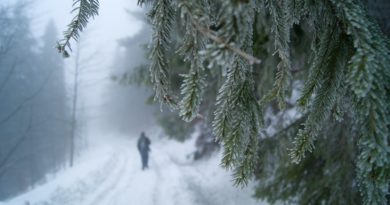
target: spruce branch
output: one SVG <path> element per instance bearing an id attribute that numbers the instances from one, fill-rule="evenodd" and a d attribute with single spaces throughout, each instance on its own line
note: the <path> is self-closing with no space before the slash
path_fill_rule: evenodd
<path id="1" fill-rule="evenodd" d="M 235 167 L 236 166 L 239 159 L 240 155 L 238 150 L 240 150 L 242 145 L 242 140 L 240 139 L 244 136 L 242 136 L 242 127 L 243 125 L 240 119 L 235 119 L 232 125 L 232 129 L 225 138 L 223 142 L 224 148 L 223 156 L 221 161 L 221 165 L 225 168 L 227 169 L 231 169 Z"/>
<path id="2" fill-rule="evenodd" d="M 192 62 L 190 73 L 185 75 L 182 75 L 184 78 L 183 82 L 181 86 L 181 93 L 183 97 L 179 104 L 180 108 L 180 112 L 179 114 L 184 120 L 188 122 L 193 120 L 198 115 L 200 104 L 202 100 L 203 90 L 206 85 L 204 78 L 204 76 L 200 71 L 193 68 L 196 64 Z"/>
<path id="3" fill-rule="evenodd" d="M 188 19 L 192 22 L 193 26 L 206 37 L 211 40 L 218 44 L 222 47 L 226 48 L 236 54 L 247 60 L 251 65 L 254 64 L 260 64 L 261 60 L 246 52 L 241 49 L 234 44 L 230 43 L 225 39 L 217 35 L 215 31 L 209 29 L 209 25 L 204 25 L 203 21 L 202 23 L 203 18 L 198 13 L 198 17 L 194 17 L 197 15 L 194 15 L 189 6 L 187 6 L 186 13 L 187 16 L 188 14 Z"/>
<path id="4" fill-rule="evenodd" d="M 57 46 L 58 52 L 62 54 L 64 58 L 65 57 L 69 57 L 69 51 L 72 51 L 71 46 L 71 42 L 70 44 L 71 39 L 78 41 L 80 34 L 84 29 L 87 25 L 90 18 L 93 18 L 98 15 L 99 5 L 99 0 L 73 0 L 73 6 L 72 13 L 77 13 L 73 18 L 71 22 L 68 26 L 68 29 L 63 33 L 64 37 L 61 41 L 57 42 Z"/>
<path id="5" fill-rule="evenodd" d="M 349 87 L 353 94 L 357 116 L 356 124 L 359 130 L 359 153 L 357 161 L 357 177 L 360 190 L 363 195 L 363 204 L 385 204 L 389 188 L 390 174 L 390 147 L 389 143 L 390 105 L 388 102 L 390 94 L 390 73 L 388 67 L 390 64 L 390 50 L 388 44 L 389 40 L 384 35 L 381 31 L 377 23 L 370 18 L 360 2 L 352 0 L 331 0 L 337 11 L 338 18 L 344 21 L 346 25 L 348 34 L 353 38 L 353 45 L 356 51 L 350 61 L 348 69 L 347 82 Z"/>
<path id="6" fill-rule="evenodd" d="M 252 55 L 245 52 L 232 44 L 228 43 L 223 39 L 219 37 L 211 30 L 205 27 L 204 27 L 197 25 L 197 29 L 210 39 L 224 47 L 225 47 L 243 58 L 247 60 L 249 64 L 260 64 L 261 62 L 261 60 L 257 58 Z"/>
<path id="7" fill-rule="evenodd" d="M 259 129 L 262 125 L 259 124 L 260 120 L 257 118 L 262 117 L 260 114 L 260 109 L 257 103 L 249 105 L 251 108 L 249 113 L 250 117 L 250 133 L 249 140 L 243 153 L 243 159 L 241 163 L 236 168 L 234 172 L 234 182 L 236 186 L 246 186 L 249 180 L 252 175 L 255 168 L 255 164 L 259 161 L 259 152 L 258 154 L 259 147 Z"/>
<path id="8" fill-rule="evenodd" d="M 150 57 L 151 61 L 150 70 L 151 80 L 153 84 L 153 88 L 155 92 L 155 100 L 158 100 L 161 104 L 163 103 L 167 105 L 172 109 L 177 109 L 177 104 L 176 100 L 172 96 L 170 92 L 170 85 L 168 69 L 168 61 L 166 57 L 166 50 L 168 49 L 170 32 L 173 20 L 174 12 L 172 2 L 171 0 L 158 0 L 153 2 L 153 6 L 149 14 L 152 23 L 153 29 L 153 36 L 151 48 L 151 53 Z"/>
<path id="9" fill-rule="evenodd" d="M 276 54 L 277 52 L 280 59 L 278 66 L 277 64 L 278 71 L 277 71 L 273 89 L 266 95 L 262 101 L 262 103 L 267 102 L 275 98 L 278 100 L 280 109 L 284 109 L 285 105 L 286 91 L 287 93 L 289 82 L 290 77 L 291 79 L 291 72 L 290 45 L 290 30 L 292 27 L 294 22 L 291 18 L 291 1 L 279 1 L 271 0 L 267 1 L 270 13 L 273 21 L 273 26 L 271 30 L 275 38 L 275 42 Z"/>
<path id="10" fill-rule="evenodd" d="M 260 136 L 259 129 L 262 123 L 262 115 L 255 96 L 254 95 L 253 66 L 248 59 L 236 53 L 231 51 L 216 41 L 217 46 L 211 46 L 207 48 L 212 57 L 211 61 L 221 61 L 225 62 L 220 66 L 229 66 L 227 72 L 225 81 L 219 90 L 213 124 L 213 131 L 218 140 L 222 142 L 224 149 L 224 153 L 222 161 L 222 166 L 226 168 L 234 170 L 233 178 L 234 176 L 235 185 L 245 185 L 253 174 L 254 166 L 257 162 L 258 158 L 258 140 Z M 229 11 L 234 9 L 236 11 L 233 16 L 229 15 L 224 12 L 219 21 L 226 23 L 218 32 L 218 36 L 225 39 L 229 39 L 229 44 L 238 46 L 244 50 L 247 54 L 252 55 L 252 30 L 254 14 L 254 9 L 251 4 L 245 5 L 239 3 L 238 5 L 228 2 L 224 2 L 222 11 Z M 231 66 L 226 62 L 232 62 Z"/>
<path id="11" fill-rule="evenodd" d="M 330 52 L 318 52 L 324 54 L 324 56 L 319 56 L 314 59 L 327 59 L 326 63 L 323 64 L 321 68 L 324 73 L 322 79 L 317 79 L 319 83 L 316 94 L 309 109 L 308 117 L 304 125 L 304 129 L 299 131 L 294 140 L 294 147 L 290 154 L 294 162 L 297 163 L 301 161 L 304 157 L 306 152 L 312 152 L 314 148 L 314 142 L 318 134 L 322 129 L 323 125 L 329 117 L 336 102 L 338 91 L 341 87 L 344 77 L 344 69 L 347 65 L 348 60 L 350 56 L 348 54 L 348 48 L 341 43 L 343 37 L 338 29 L 335 31 L 330 31 L 334 34 L 330 41 L 331 43 L 329 47 Z M 315 65 L 318 62 L 314 61 Z M 332 24 L 331 27 L 335 27 Z"/>
<path id="12" fill-rule="evenodd" d="M 231 118 L 229 114 L 230 114 L 230 99 L 232 95 L 231 93 L 233 89 L 233 87 L 236 84 L 234 76 L 238 74 L 238 69 L 229 69 L 227 74 L 227 78 L 225 81 L 219 89 L 216 101 L 216 109 L 214 112 L 215 117 L 212 124 L 213 130 L 214 135 L 216 136 L 216 140 L 219 141 L 223 141 L 225 137 L 226 136 L 231 132 L 230 129 Z"/>
<path id="13" fill-rule="evenodd" d="M 190 62 L 190 70 L 188 74 L 182 75 L 184 79 L 181 86 L 181 93 L 183 97 L 179 103 L 179 114 L 184 120 L 188 122 L 193 120 L 198 114 L 203 95 L 203 91 L 206 86 L 205 80 L 206 76 L 203 65 L 204 60 L 199 54 L 200 50 L 204 49 L 205 44 L 205 40 L 201 34 L 195 29 L 192 23 L 192 17 L 204 21 L 208 21 L 204 18 L 202 18 L 200 14 L 202 13 L 201 5 L 195 4 L 198 2 L 181 2 L 178 6 L 180 10 L 180 14 L 182 23 L 186 30 L 182 44 L 182 45 L 178 51 L 183 57 L 185 61 Z M 192 8 L 192 12 L 197 15 L 190 15 L 190 8 Z"/>
<path id="14" fill-rule="evenodd" d="M 236 185 L 245 185 L 252 175 L 253 170 L 258 158 L 257 148 L 258 150 L 259 129 L 262 117 L 260 109 L 253 94 L 253 82 L 245 67 L 244 59 L 238 58 L 232 68 L 228 70 L 227 79 L 220 89 L 217 99 L 217 108 L 215 112 L 215 118 L 213 122 L 213 126 L 214 132 L 218 140 L 222 141 L 224 152 L 222 162 L 223 167 L 234 170 L 234 180 Z"/>
<path id="15" fill-rule="evenodd" d="M 137 5 L 141 7 L 145 5 L 149 5 L 153 3 L 154 0 L 138 0 L 137 3 Z"/>
<path id="16" fill-rule="evenodd" d="M 321 34 L 317 47 L 313 53 L 314 57 L 312 57 L 313 60 L 310 65 L 309 72 L 309 76 L 305 83 L 301 96 L 298 100 L 298 105 L 303 108 L 307 106 L 309 101 L 310 101 L 311 97 L 320 85 L 319 79 L 323 78 L 324 72 L 326 68 L 329 56 L 333 50 L 336 45 L 335 42 L 336 42 L 335 37 L 335 32 L 337 27 L 337 23 L 325 23 L 326 28 L 322 36 Z"/>

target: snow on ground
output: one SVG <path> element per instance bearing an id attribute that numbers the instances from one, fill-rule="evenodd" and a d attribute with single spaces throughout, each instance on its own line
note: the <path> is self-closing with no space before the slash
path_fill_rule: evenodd
<path id="1" fill-rule="evenodd" d="M 151 151 L 148 170 L 142 171 L 140 158 L 136 146 L 136 139 L 120 140 L 114 143 L 99 146 L 80 157 L 73 168 L 58 173 L 54 179 L 28 192 L 10 200 L 0 203 L 10 205 L 132 205 L 230 205 L 243 204 L 247 205 L 258 204 L 265 204 L 252 198 L 253 190 L 252 185 L 242 189 L 232 186 L 230 173 L 218 166 L 221 155 L 217 154 L 209 159 L 193 162 L 190 156 L 194 149 L 194 141 L 191 140 L 183 144 L 160 138 L 155 135 L 152 139 Z"/>

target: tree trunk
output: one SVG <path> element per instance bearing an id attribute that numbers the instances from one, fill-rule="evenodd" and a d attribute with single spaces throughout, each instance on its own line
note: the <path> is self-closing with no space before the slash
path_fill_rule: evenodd
<path id="1" fill-rule="evenodd" d="M 72 109 L 71 130 L 70 149 L 70 167 L 72 167 L 74 163 L 75 147 L 75 138 L 77 125 L 76 122 L 77 122 L 76 115 L 78 95 L 78 86 L 79 68 L 80 52 L 79 45 L 77 45 L 77 49 L 75 57 L 75 68 L 74 79 L 73 92 Z"/>

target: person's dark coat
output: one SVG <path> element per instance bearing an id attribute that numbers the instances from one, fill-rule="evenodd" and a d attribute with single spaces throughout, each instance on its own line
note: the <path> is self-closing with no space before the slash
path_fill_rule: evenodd
<path id="1" fill-rule="evenodd" d="M 137 147 L 141 155 L 142 165 L 142 169 L 148 168 L 148 155 L 150 151 L 150 146 L 151 142 L 149 138 L 144 135 L 146 134 L 142 133 L 137 143 Z"/>

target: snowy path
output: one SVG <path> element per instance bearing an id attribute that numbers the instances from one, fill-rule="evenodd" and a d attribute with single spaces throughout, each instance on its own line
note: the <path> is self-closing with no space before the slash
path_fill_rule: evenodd
<path id="1" fill-rule="evenodd" d="M 93 153 L 79 161 L 79 165 L 71 169 L 59 173 L 55 179 L 7 202 L 2 202 L 8 205 L 25 205 L 27 201 L 31 205 L 208 205 L 261 204 L 250 197 L 254 190 L 250 188 L 242 189 L 236 188 L 231 185 L 230 175 L 218 166 L 219 160 L 217 156 L 209 160 L 194 162 L 186 159 L 185 155 L 191 152 L 191 144 L 183 145 L 168 140 L 156 140 L 152 145 L 152 151 L 149 164 L 150 168 L 142 172 L 140 158 L 138 152 L 135 148 L 135 140 L 115 144 Z"/>

